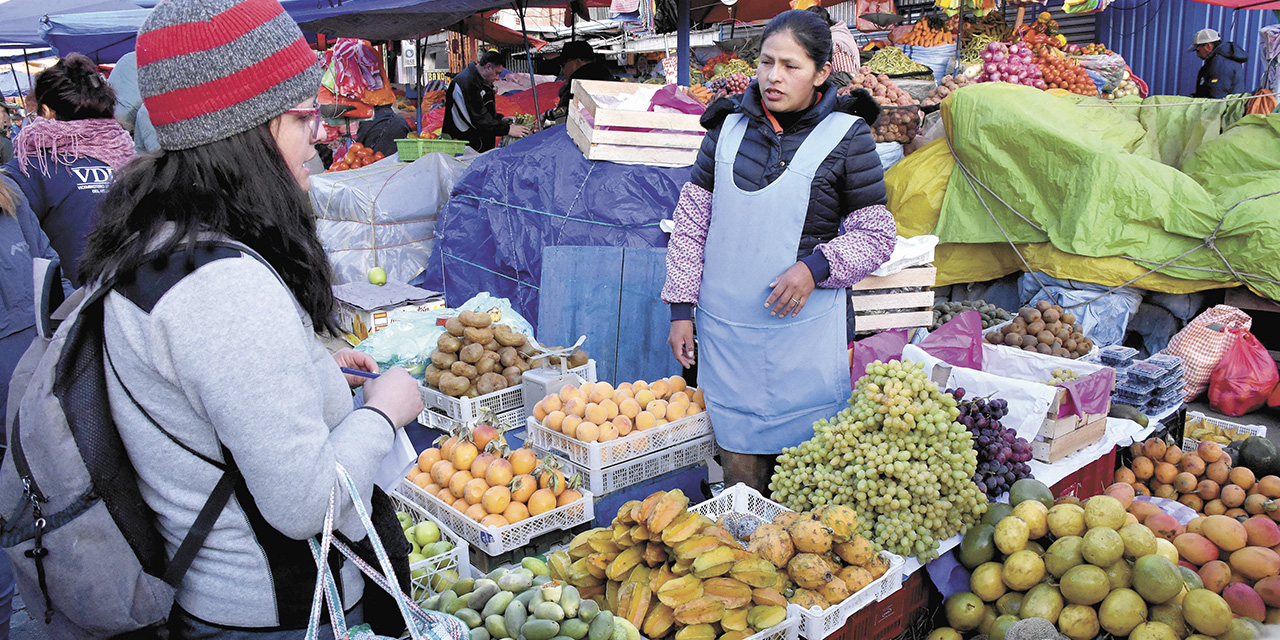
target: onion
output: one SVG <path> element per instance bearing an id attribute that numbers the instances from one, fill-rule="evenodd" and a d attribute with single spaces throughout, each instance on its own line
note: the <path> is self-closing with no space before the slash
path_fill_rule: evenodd
<path id="1" fill-rule="evenodd" d="M 981 57 L 984 62 L 991 62 L 993 54 L 989 51 L 982 51 Z"/>
<path id="2" fill-rule="evenodd" d="M 1008 53 L 1013 54 L 1018 54 L 1020 50 L 1018 44 L 1011 44 L 1008 49 Z"/>
<path id="3" fill-rule="evenodd" d="M 998 71 L 998 64 L 989 62 L 983 66 L 986 73 L 994 73 Z"/>
<path id="4" fill-rule="evenodd" d="M 998 82 L 1002 80 L 1001 73 L 996 72 L 989 74 L 989 79 L 993 82 Z"/>
<path id="5" fill-rule="evenodd" d="M 1021 77 L 1017 75 L 1006 75 L 1006 81 L 1010 83 L 1020 84 Z"/>
<path id="6" fill-rule="evenodd" d="M 998 63 L 1006 60 L 1006 55 L 1001 52 L 996 52 L 993 56 L 993 61 Z"/>
<path id="7" fill-rule="evenodd" d="M 1010 65 L 1006 63 L 999 63 L 997 66 L 1000 73 L 1004 74 L 1010 72 Z"/>
<path id="8" fill-rule="evenodd" d="M 1001 51 L 1001 44 L 996 42 L 992 42 L 987 45 L 986 50 L 993 53 Z"/>
<path id="9" fill-rule="evenodd" d="M 1035 87 L 1042 90 L 1047 88 L 1047 84 L 1043 80 L 1037 79 L 1035 82 Z"/>

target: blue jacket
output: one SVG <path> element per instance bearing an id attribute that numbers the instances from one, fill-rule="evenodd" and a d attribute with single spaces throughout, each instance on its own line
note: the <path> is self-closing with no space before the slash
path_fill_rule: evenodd
<path id="1" fill-rule="evenodd" d="M 83 252 L 88 234 L 92 229 L 97 217 L 98 204 L 112 182 L 113 171 L 110 166 L 96 159 L 83 157 L 66 166 L 50 159 L 46 165 L 47 175 L 41 171 L 39 164 L 32 158 L 27 167 L 27 175 L 22 174 L 15 159 L 4 165 L 3 170 L 21 189 L 40 223 L 53 248 L 62 259 L 62 271 L 77 287 L 81 285 L 78 272 L 79 259 Z"/>
<path id="2" fill-rule="evenodd" d="M 830 241 L 839 235 L 841 224 L 848 214 L 858 209 L 887 202 L 883 170 L 870 129 L 881 111 L 868 92 L 859 89 L 849 96 L 837 96 L 836 87 L 829 82 L 819 89 L 823 97 L 783 133 L 775 133 L 762 104 L 758 84 L 753 81 L 742 96 L 718 101 L 709 107 L 702 119 L 703 126 L 708 129 L 691 173 L 691 182 L 709 191 L 714 191 L 716 145 L 724 118 L 731 113 L 742 112 L 750 122 L 733 167 L 736 186 L 751 192 L 765 187 L 781 175 L 813 128 L 830 113 L 838 110 L 864 118 L 847 132 L 844 139 L 820 166 L 813 180 L 807 215 L 796 259 L 807 263 L 819 283 L 829 276 L 829 266 L 824 254 L 814 251 L 816 245 Z"/>
<path id="3" fill-rule="evenodd" d="M 1246 51 L 1233 43 L 1227 42 L 1219 44 L 1205 61 L 1198 75 L 1196 89 L 1192 97 L 1203 98 L 1221 98 L 1230 94 L 1241 93 L 1247 89 L 1242 86 L 1244 73 L 1243 65 L 1248 60 Z"/>
<path id="4" fill-rule="evenodd" d="M 357 142 L 387 156 L 397 153 L 398 149 L 395 140 L 407 138 L 409 133 L 413 130 L 405 119 L 396 113 L 391 106 L 377 106 L 374 111 L 373 119 L 360 123 L 356 138 Z"/>
<path id="5" fill-rule="evenodd" d="M 33 258 L 58 259 L 57 253 L 52 249 L 33 211 L 18 185 L 0 174 L 0 188 L 14 192 L 17 206 L 12 215 L 0 213 L 0 300 L 3 304 L 3 309 L 0 313 L 0 338 L 6 337 L 35 325 L 35 317 L 33 287 Z"/>

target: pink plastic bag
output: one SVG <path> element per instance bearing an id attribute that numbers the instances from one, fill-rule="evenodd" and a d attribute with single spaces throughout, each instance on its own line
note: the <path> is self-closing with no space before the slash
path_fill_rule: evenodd
<path id="1" fill-rule="evenodd" d="M 1276 364 L 1267 351 L 1248 330 L 1230 329 L 1235 338 L 1210 376 L 1208 397 L 1212 408 L 1228 416 L 1237 417 L 1258 409 L 1267 401 L 1268 396 L 1280 380 Z"/>
<path id="2" fill-rule="evenodd" d="M 850 344 L 851 356 L 851 383 L 856 386 L 857 381 L 866 374 L 866 366 L 877 360 L 884 362 L 895 359 L 900 359 L 904 347 L 909 343 L 907 330 L 895 329 L 881 332 Z"/>
<path id="3" fill-rule="evenodd" d="M 983 329 L 981 316 L 977 311 L 969 310 L 961 313 L 928 335 L 919 346 L 929 354 L 951 365 L 978 370 L 982 370 L 982 357 Z"/>
<path id="4" fill-rule="evenodd" d="M 649 111 L 673 111 L 686 114 L 701 115 L 705 112 L 705 107 L 693 97 L 685 93 L 679 85 L 667 84 L 657 91 L 650 101 Z"/>

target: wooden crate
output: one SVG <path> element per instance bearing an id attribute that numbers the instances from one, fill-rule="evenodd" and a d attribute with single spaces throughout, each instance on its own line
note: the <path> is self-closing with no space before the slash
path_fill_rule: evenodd
<path id="1" fill-rule="evenodd" d="M 1106 415 L 1102 415 L 1093 421 L 1085 424 L 1056 438 L 1042 440 L 1038 439 L 1032 443 L 1032 452 L 1035 459 L 1043 462 L 1054 463 L 1093 444 L 1105 436 L 1107 420 Z"/>
<path id="2" fill-rule="evenodd" d="M 573 96 L 566 125 L 570 135 L 587 159 L 597 161 L 614 161 L 675 166 L 691 165 L 695 160 L 705 134 L 698 115 L 687 114 L 629 111 L 600 106 L 597 97 L 633 93 L 642 85 L 620 82 L 573 80 Z M 593 122 L 588 122 L 581 113 L 580 106 L 590 114 Z"/>
<path id="3" fill-rule="evenodd" d="M 1105 412 L 1080 415 L 1069 415 L 1058 419 L 1059 408 L 1066 401 L 1067 389 L 1057 388 L 1057 395 L 1053 403 L 1050 407 L 1038 435 L 1046 439 L 1058 439 L 1100 419 L 1105 420 L 1109 412 L 1110 401 Z"/>
<path id="4" fill-rule="evenodd" d="M 856 318 L 856 329 L 859 334 L 896 328 L 930 327 L 933 319 L 934 294 L 931 289 L 936 280 L 936 268 L 931 265 L 912 267 L 890 276 L 869 276 L 852 287 L 853 305 Z M 918 289 L 910 292 L 894 292 L 890 290 L 904 288 Z"/>

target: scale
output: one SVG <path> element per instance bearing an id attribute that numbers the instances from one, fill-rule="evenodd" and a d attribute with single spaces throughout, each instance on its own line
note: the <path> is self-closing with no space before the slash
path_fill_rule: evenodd
<path id="1" fill-rule="evenodd" d="M 861 19 L 865 20 L 874 24 L 882 29 L 886 29 L 892 25 L 903 22 L 905 18 L 897 14 L 889 13 L 869 13 L 858 16 Z"/>
<path id="2" fill-rule="evenodd" d="M 528 358 L 531 364 L 543 360 L 543 364 L 524 372 L 522 385 L 525 413 L 532 416 L 535 405 L 544 398 L 553 393 L 557 393 L 566 385 L 578 387 L 587 382 L 578 374 L 569 370 L 568 362 L 569 356 L 585 342 L 586 337 L 581 335 L 572 347 L 553 349 L 545 347 L 531 337 L 526 338 L 538 354 Z M 558 366 L 550 364 L 552 357 L 559 357 Z"/>

